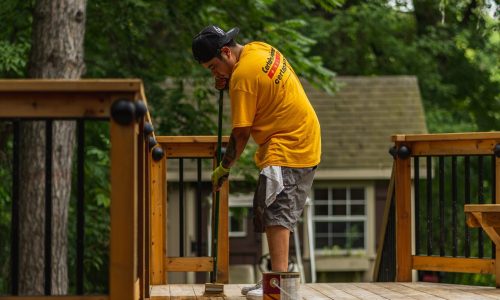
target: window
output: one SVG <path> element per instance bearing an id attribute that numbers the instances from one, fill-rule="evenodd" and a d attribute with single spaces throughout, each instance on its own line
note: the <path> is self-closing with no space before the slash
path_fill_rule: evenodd
<path id="1" fill-rule="evenodd" d="M 314 188 L 314 214 L 313 219 L 314 223 L 315 241 L 316 249 L 327 254 L 347 254 L 356 251 L 360 251 L 365 252 L 367 241 L 366 237 L 367 213 L 366 191 L 365 187 L 347 186 L 349 187 L 320 187 Z"/>
<path id="2" fill-rule="evenodd" d="M 229 237 L 243 237 L 247 236 L 247 223 L 248 207 L 241 207 L 235 206 L 237 207 L 229 207 Z"/>

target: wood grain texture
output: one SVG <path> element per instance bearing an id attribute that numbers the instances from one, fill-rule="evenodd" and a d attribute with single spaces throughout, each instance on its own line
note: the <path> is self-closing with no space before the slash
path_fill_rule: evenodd
<path id="1" fill-rule="evenodd" d="M 412 264 L 414 269 L 418 270 L 454 272 L 478 273 L 483 274 L 495 274 L 495 261 L 492 259 L 466 258 L 442 257 L 416 256 L 412 256 L 413 262 Z"/>
<path id="2" fill-rule="evenodd" d="M 411 223 L 412 225 L 411 200 L 411 159 L 406 159 L 396 158 L 396 165 L 395 194 L 396 230 L 396 281 L 401 281 L 408 282 L 412 280 L 411 272 L 412 268 L 411 252 L 412 238 Z"/>

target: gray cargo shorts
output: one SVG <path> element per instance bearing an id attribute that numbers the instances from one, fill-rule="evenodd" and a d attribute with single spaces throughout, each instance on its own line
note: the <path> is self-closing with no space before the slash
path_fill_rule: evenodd
<path id="1" fill-rule="evenodd" d="M 266 208 L 265 198 L 266 200 L 266 185 L 267 179 L 265 175 L 260 174 L 253 201 L 254 217 L 254 231 L 260 233 L 265 232 L 265 227 L 278 225 L 289 229 L 292 233 L 303 211 L 305 203 L 313 181 L 316 167 L 304 168 L 295 168 L 281 167 L 284 189 L 276 196 L 276 200 Z"/>

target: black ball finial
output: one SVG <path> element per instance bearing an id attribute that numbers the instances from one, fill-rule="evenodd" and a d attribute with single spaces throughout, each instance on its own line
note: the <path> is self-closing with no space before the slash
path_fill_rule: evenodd
<path id="1" fill-rule="evenodd" d="M 147 112 L 147 108 L 144 102 L 140 100 L 134 102 L 135 107 L 135 111 L 136 119 L 138 120 L 142 118 Z"/>
<path id="2" fill-rule="evenodd" d="M 121 125 L 127 125 L 131 124 L 134 120 L 136 111 L 133 102 L 126 99 L 119 99 L 112 103 L 111 109 L 111 113 L 112 119 L 116 122 Z"/>
<path id="3" fill-rule="evenodd" d="M 406 159 L 410 157 L 411 153 L 411 151 L 407 146 L 403 145 L 398 149 L 398 157 L 402 159 Z"/>
<path id="4" fill-rule="evenodd" d="M 154 161 L 158 161 L 162 159 L 164 155 L 164 151 L 162 147 L 160 146 L 153 148 L 152 153 L 152 157 Z"/>
<path id="5" fill-rule="evenodd" d="M 391 156 L 395 159 L 396 159 L 397 153 L 397 147 L 395 146 L 391 146 L 393 147 L 390 147 L 389 151 L 388 151 Z"/>
<path id="6" fill-rule="evenodd" d="M 500 144 L 496 144 L 493 150 L 494 153 L 496 157 L 500 157 Z"/>
<path id="7" fill-rule="evenodd" d="M 144 126 L 143 131 L 144 135 L 148 136 L 149 135 L 154 131 L 154 128 L 152 124 L 150 123 L 145 123 Z"/>
<path id="8" fill-rule="evenodd" d="M 153 136 L 149 136 L 148 139 L 149 150 L 150 149 L 151 149 L 158 144 L 157 143 L 157 142 Z"/>

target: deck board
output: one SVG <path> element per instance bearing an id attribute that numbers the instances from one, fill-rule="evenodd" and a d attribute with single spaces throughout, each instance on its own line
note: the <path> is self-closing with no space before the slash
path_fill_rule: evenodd
<path id="1" fill-rule="evenodd" d="M 473 290 L 477 292 L 471 292 L 470 293 L 471 289 L 465 288 L 460 288 L 461 286 L 456 287 L 458 288 L 453 288 L 452 285 L 444 284 L 440 285 L 436 284 L 422 283 L 404 283 L 405 286 L 410 286 L 414 289 L 428 293 L 432 295 L 440 297 L 444 299 L 455 300 L 472 300 L 470 299 L 479 300 L 488 300 L 495 299 L 482 293 L 482 289 Z"/>
<path id="2" fill-rule="evenodd" d="M 426 300 L 434 300 L 443 299 L 445 298 L 435 296 L 403 285 L 398 283 L 377 283 L 377 285 L 383 287 L 392 291 L 396 291 L 401 294 L 405 296 L 409 299 Z"/>
<path id="3" fill-rule="evenodd" d="M 363 299 L 376 300 L 385 299 L 404 300 L 408 299 L 427 300 L 449 299 L 452 300 L 489 300 L 496 299 L 500 300 L 500 290 L 493 287 L 488 287 L 474 286 L 418 282 L 408 283 L 385 282 L 383 283 L 326 283 L 302 284 L 299 291 L 301 299 L 306 300 L 352 300 Z M 151 294 L 151 300 L 195 299 L 200 300 L 218 300 L 227 299 L 242 300 L 246 297 L 240 294 L 241 288 L 249 285 L 243 284 L 229 284 L 224 286 L 224 297 L 208 297 L 203 295 L 204 291 L 204 284 L 172 284 L 166 285 L 153 286 Z"/>

